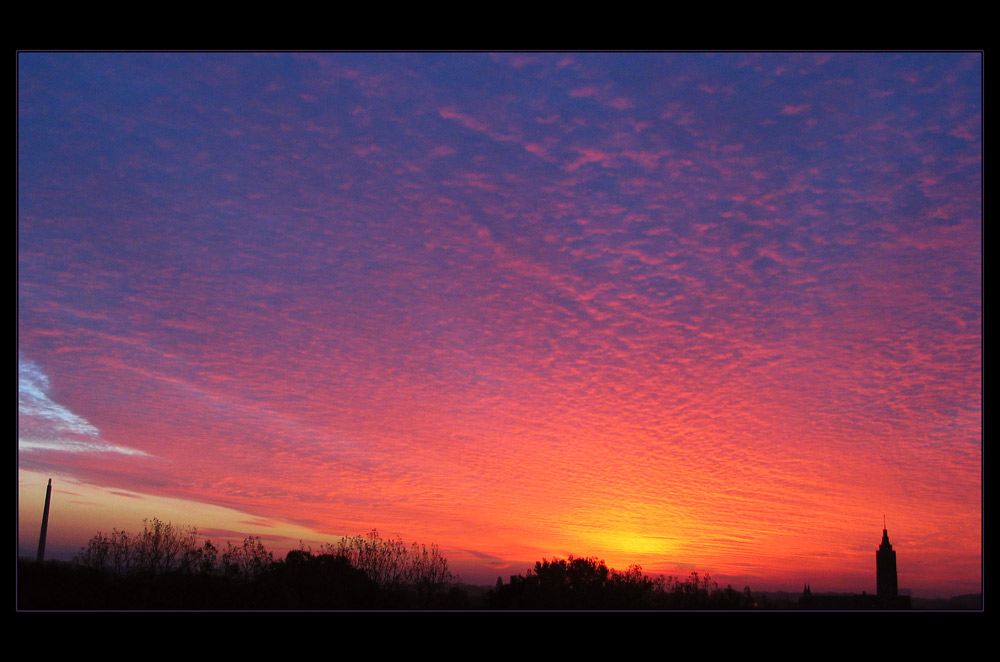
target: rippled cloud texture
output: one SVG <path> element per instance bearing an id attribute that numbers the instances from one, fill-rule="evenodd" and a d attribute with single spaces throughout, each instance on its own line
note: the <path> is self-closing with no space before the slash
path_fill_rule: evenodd
<path id="1" fill-rule="evenodd" d="M 648 572 L 704 571 L 750 583 L 871 591 L 883 513 L 899 556 L 900 584 L 919 593 L 978 591 L 981 564 L 982 176 L 981 56 L 977 54 L 20 54 L 19 58 L 19 455 L 21 469 L 61 471 L 98 485 L 219 505 L 332 534 L 357 534 L 372 527 L 439 545 L 493 578 L 547 555 L 599 555 L 618 567 L 640 562 Z"/>

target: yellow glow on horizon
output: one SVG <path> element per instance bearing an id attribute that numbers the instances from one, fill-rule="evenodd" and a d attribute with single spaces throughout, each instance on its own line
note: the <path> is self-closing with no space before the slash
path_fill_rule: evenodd
<path id="1" fill-rule="evenodd" d="M 624 570 L 633 565 L 665 567 L 675 563 L 680 552 L 685 546 L 684 536 L 693 530 L 692 523 L 679 511 L 672 509 L 669 513 L 648 504 L 636 503 L 612 503 L 604 502 L 598 508 L 577 514 L 576 523 L 566 531 L 572 550 L 582 550 L 577 555 L 596 556 L 605 561 L 609 567 L 619 570 Z"/>

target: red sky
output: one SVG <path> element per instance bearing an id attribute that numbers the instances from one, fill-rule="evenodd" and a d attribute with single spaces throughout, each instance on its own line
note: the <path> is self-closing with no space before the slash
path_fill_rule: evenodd
<path id="1" fill-rule="evenodd" d="M 45 476 L 57 475 L 57 495 L 77 516 L 50 535 L 75 550 L 96 530 L 161 515 L 225 537 L 267 532 L 275 549 L 371 530 L 440 545 L 464 579 L 489 583 L 552 556 L 599 556 L 616 568 L 639 562 L 648 574 L 705 572 L 739 587 L 871 591 L 883 514 L 899 559 L 900 586 L 925 597 L 980 591 L 982 522 L 982 102 L 980 54 L 21 54 L 18 67 L 19 205 L 18 252 L 20 551 L 33 555 Z"/>

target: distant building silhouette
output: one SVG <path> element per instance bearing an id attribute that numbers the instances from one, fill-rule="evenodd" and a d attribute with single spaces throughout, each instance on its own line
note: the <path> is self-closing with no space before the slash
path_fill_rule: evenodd
<path id="1" fill-rule="evenodd" d="M 897 572 L 897 556 L 889 541 L 887 530 L 884 523 L 882 540 L 880 546 L 876 552 L 876 596 L 879 608 L 886 609 L 911 609 L 910 595 L 899 595 Z"/>
<path id="2" fill-rule="evenodd" d="M 887 530 L 884 525 L 881 544 L 876 553 L 876 572 L 877 596 L 879 600 L 888 603 L 897 601 L 898 595 L 898 588 L 896 554 L 889 541 Z"/>
<path id="3" fill-rule="evenodd" d="M 800 609 L 835 610 L 911 609 L 910 596 L 899 596 L 897 576 L 896 553 L 889 542 L 887 530 L 884 524 L 881 544 L 876 553 L 876 577 L 877 591 L 875 595 L 865 593 L 857 594 L 813 594 L 809 582 L 804 585 L 803 592 L 798 604 Z"/>

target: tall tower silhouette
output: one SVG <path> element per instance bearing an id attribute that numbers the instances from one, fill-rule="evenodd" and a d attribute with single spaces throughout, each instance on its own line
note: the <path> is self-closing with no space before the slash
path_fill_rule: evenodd
<path id="1" fill-rule="evenodd" d="M 881 545 L 876 552 L 877 578 L 877 596 L 880 601 L 895 602 L 898 597 L 896 554 L 889 541 L 887 530 L 884 523 Z"/>

